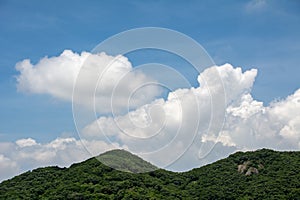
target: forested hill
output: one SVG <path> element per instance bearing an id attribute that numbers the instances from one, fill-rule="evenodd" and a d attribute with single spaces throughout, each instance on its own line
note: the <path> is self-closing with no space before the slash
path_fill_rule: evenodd
<path id="1" fill-rule="evenodd" d="M 30 172 L 24 173 L 0 184 L 0 199 L 300 199 L 300 152 L 279 152 L 263 149 L 252 152 L 238 152 L 214 163 L 182 173 L 177 173 L 159 169 L 155 171 L 140 174 L 119 171 L 106 166 L 99 162 L 96 158 L 92 158 L 80 163 L 74 164 L 68 168 L 50 167 L 36 169 Z M 117 167 L 123 164 L 128 171 L 138 171 L 142 169 L 152 169 L 154 166 L 149 163 L 126 152 L 120 150 L 104 154 L 106 160 L 117 160 L 118 155 L 125 157 L 125 161 L 117 162 Z M 131 163 L 131 159 L 135 160 Z M 132 163 L 134 167 L 130 167 Z"/>

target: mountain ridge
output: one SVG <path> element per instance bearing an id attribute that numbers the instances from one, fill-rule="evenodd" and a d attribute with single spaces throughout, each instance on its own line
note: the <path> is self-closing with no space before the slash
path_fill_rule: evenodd
<path id="1" fill-rule="evenodd" d="M 73 164 L 68 168 L 50 167 L 40 168 L 24 173 L 9 180 L 0 183 L 0 198 L 3 199 L 107 199 L 299 199 L 300 195 L 300 177 L 299 173 L 300 157 L 300 152 L 280 152 L 266 149 L 262 149 L 251 152 L 237 152 L 224 159 L 215 162 L 186 172 L 173 172 L 162 169 L 158 169 L 150 172 L 137 174 L 124 172 L 116 170 L 101 163 L 94 157 L 80 163 Z M 246 162 L 248 169 L 251 167 L 255 168 L 259 171 L 250 175 L 239 172 L 239 166 Z M 263 165 L 263 167 L 258 169 L 258 165 Z"/>

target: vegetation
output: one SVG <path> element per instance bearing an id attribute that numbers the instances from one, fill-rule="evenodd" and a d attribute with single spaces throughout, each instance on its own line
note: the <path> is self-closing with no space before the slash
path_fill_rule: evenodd
<path id="1" fill-rule="evenodd" d="M 150 163 L 145 161 L 139 157 L 132 154 L 124 150 L 122 150 L 116 149 L 118 150 L 114 150 L 106 152 L 96 157 L 99 161 L 108 166 L 121 171 L 136 173 L 147 172 L 156 170 L 158 168 Z"/>
<path id="2" fill-rule="evenodd" d="M 251 199 L 300 199 L 300 175 L 299 171 L 300 161 L 300 152 L 278 152 L 265 149 L 252 152 L 239 152 L 232 155 L 227 158 L 197 169 L 182 173 L 176 173 L 160 169 L 150 172 L 137 174 L 119 171 L 104 165 L 95 158 L 89 159 L 81 163 L 75 164 L 68 168 L 51 167 L 41 168 L 17 176 L 0 184 L 0 199 L 238 199 L 242 200 Z M 124 162 L 120 162 L 119 165 L 125 165 L 129 171 L 139 170 L 153 166 L 146 162 L 124 151 L 114 151 L 114 152 L 103 154 L 105 159 L 115 159 L 120 155 L 127 157 Z M 256 168 L 259 173 L 252 173 L 250 176 L 245 173 L 249 168 Z M 238 171 L 238 166 L 246 163 L 246 171 Z M 129 157 L 133 157 L 135 167 L 130 168 L 130 161 Z"/>

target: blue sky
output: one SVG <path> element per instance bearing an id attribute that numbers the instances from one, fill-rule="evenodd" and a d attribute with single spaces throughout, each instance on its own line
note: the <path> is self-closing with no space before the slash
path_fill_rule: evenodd
<path id="1" fill-rule="evenodd" d="M 32 137 L 39 141 L 44 142 L 54 139 L 62 134 L 76 136 L 72 115 L 71 105 L 46 95 L 26 94 L 17 92 L 15 76 L 19 75 L 15 68 L 16 63 L 28 58 L 34 63 L 46 56 L 56 56 L 66 49 L 70 49 L 76 52 L 89 51 L 95 47 L 98 43 L 115 34 L 129 29 L 148 26 L 162 27 L 177 30 L 191 37 L 201 44 L 213 58 L 217 64 L 230 63 L 234 66 L 240 66 L 245 70 L 253 68 L 258 68 L 258 75 L 254 84 L 252 94 L 255 99 L 263 101 L 266 105 L 271 101 L 278 98 L 284 98 L 299 88 L 300 72 L 299 64 L 300 50 L 300 1 L 190 1 L 186 2 L 180 1 L 16 1 L 0 0 L 0 56 L 0 90 L 1 94 L 0 103 L 0 118 L 1 122 L 0 131 L 0 141 L 13 141 L 20 138 Z M 132 63 L 138 63 L 138 59 Z"/>

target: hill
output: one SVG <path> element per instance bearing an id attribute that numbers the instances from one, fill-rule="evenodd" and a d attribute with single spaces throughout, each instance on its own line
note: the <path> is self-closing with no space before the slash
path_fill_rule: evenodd
<path id="1" fill-rule="evenodd" d="M 17 176 L 0 184 L 0 199 L 300 199 L 300 175 L 299 171 L 300 161 L 300 152 L 278 152 L 265 149 L 252 152 L 238 152 L 214 163 L 186 172 L 180 173 L 172 172 L 160 169 L 150 172 L 137 174 L 119 171 L 104 165 L 95 158 L 89 159 L 81 163 L 74 164 L 68 168 L 50 167 L 36 169 Z M 119 151 L 109 152 L 104 154 L 106 159 L 115 154 L 123 154 L 130 156 L 128 152 Z"/>
<path id="2" fill-rule="evenodd" d="M 107 166 L 111 167 L 118 170 L 126 172 L 139 173 L 147 172 L 152 171 L 159 169 L 157 167 L 135 155 L 134 155 L 129 152 L 124 150 L 117 149 L 115 150 L 109 151 L 102 154 L 96 157 L 98 160 Z"/>

